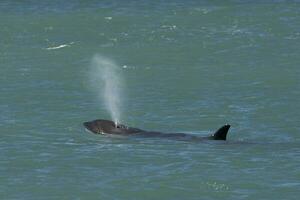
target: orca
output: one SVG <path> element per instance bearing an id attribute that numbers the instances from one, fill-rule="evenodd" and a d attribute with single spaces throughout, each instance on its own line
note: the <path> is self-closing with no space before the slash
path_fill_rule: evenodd
<path id="1" fill-rule="evenodd" d="M 148 131 L 136 128 L 129 127 L 125 125 L 116 123 L 110 120 L 100 119 L 99 119 L 91 121 L 85 122 L 83 124 L 86 129 L 91 132 L 97 134 L 119 135 L 126 136 L 156 137 L 165 138 L 172 138 L 182 140 L 202 140 L 206 139 L 211 140 L 226 140 L 228 131 L 229 131 L 230 125 L 226 124 L 220 128 L 214 133 L 210 135 L 202 137 L 184 133 L 165 133 L 153 131 Z"/>

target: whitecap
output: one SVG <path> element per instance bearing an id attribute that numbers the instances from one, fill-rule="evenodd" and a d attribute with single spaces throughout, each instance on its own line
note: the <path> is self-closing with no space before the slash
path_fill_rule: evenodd
<path id="1" fill-rule="evenodd" d="M 74 44 L 74 42 L 72 42 L 68 44 L 64 44 L 57 46 L 45 48 L 48 50 L 54 50 L 62 48 L 72 46 L 70 45 Z"/>

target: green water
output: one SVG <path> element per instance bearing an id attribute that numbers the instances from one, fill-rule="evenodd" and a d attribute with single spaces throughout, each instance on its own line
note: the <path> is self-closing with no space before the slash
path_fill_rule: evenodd
<path id="1" fill-rule="evenodd" d="M 298 199 L 300 195 L 300 128 L 299 124 L 300 96 L 300 4 L 296 1 L 154 1 L 143 0 L 139 1 L 33 1 L 0 1 L 0 8 L 0 167 L 0 199 L 200 199 Z M 185 142 L 156 138 L 138 139 L 114 138 L 90 134 L 82 126 L 82 122 L 99 118 L 111 119 L 109 114 L 98 97 L 102 90 L 93 91 L 90 81 L 92 59 L 97 54 L 116 63 L 124 80 L 120 121 L 131 126 L 151 130 L 208 135 L 226 122 L 232 125 L 227 142 L 212 141 L 199 143 Z"/>

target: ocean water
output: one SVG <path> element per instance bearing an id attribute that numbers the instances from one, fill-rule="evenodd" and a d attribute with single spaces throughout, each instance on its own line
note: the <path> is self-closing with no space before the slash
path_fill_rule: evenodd
<path id="1" fill-rule="evenodd" d="M 0 140 L 0 199 L 166 199 L 231 199 L 298 199 L 300 195 L 300 100 L 300 1 L 240 1 L 236 0 L 216 1 L 177 0 L 173 1 L 116 1 L 77 0 L 65 1 L 4 1 L 0 1 Z M 187 142 L 155 138 L 137 139 L 111 137 L 91 134 L 84 130 L 82 122 L 99 118 L 112 119 L 103 98 L 103 83 L 99 80 L 91 81 L 93 75 L 101 74 L 101 70 L 93 71 L 93 61 L 95 57 L 113 64 L 118 70 L 117 80 L 122 79 L 122 90 L 119 95 L 112 94 L 112 98 L 118 97 L 118 110 L 121 122 L 134 127 L 170 132 L 184 132 L 200 135 L 208 135 L 227 122 L 232 125 L 227 141 Z"/>

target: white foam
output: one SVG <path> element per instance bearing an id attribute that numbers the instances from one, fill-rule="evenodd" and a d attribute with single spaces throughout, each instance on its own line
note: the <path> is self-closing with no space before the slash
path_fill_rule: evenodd
<path id="1" fill-rule="evenodd" d="M 68 44 L 64 44 L 57 46 L 45 48 L 48 50 L 54 50 L 62 48 L 71 46 L 74 42 L 72 42 Z"/>

